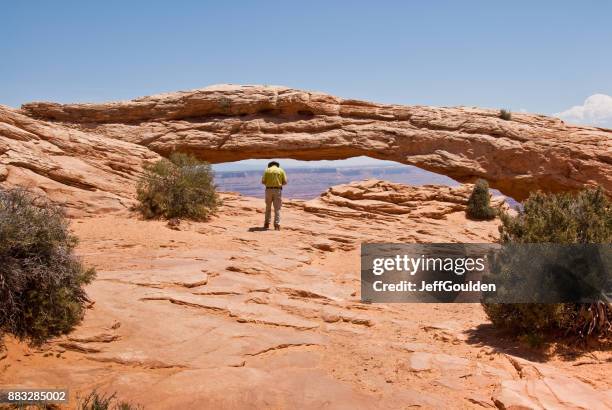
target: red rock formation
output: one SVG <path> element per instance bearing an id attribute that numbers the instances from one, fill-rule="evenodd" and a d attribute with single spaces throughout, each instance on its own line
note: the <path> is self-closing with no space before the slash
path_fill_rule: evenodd
<path id="1" fill-rule="evenodd" d="M 114 214 L 73 220 L 72 228 L 80 240 L 79 251 L 88 266 L 96 266 L 99 276 L 86 290 L 94 302 L 75 331 L 35 349 L 8 338 L 8 352 L 0 352 L 0 386 L 61 386 L 70 388 L 71 402 L 95 389 L 149 409 L 318 409 L 325 408 L 386 409 L 410 408 L 443 409 L 521 408 L 540 409 L 608 409 L 612 407 L 611 383 L 612 351 L 595 350 L 581 357 L 564 353 L 546 359 L 546 364 L 524 360 L 519 357 L 536 357 L 539 351 L 527 350 L 488 329 L 486 316 L 480 304 L 360 303 L 360 244 L 375 242 L 492 242 L 498 237 L 498 221 L 469 221 L 461 209 L 446 213 L 443 219 L 382 213 L 380 203 L 410 208 L 413 203 L 424 209 L 453 208 L 467 187 L 436 191 L 432 187 L 410 188 L 375 181 L 332 188 L 321 200 L 344 198 L 359 206 L 370 219 L 358 218 L 342 205 L 329 204 L 338 214 L 304 213 L 302 201 L 287 201 L 283 211 L 283 228 L 280 232 L 249 230 L 262 224 L 263 200 L 225 193 L 219 215 L 208 222 L 182 222 L 178 231 L 162 221 L 146 221 Z"/>
<path id="2" fill-rule="evenodd" d="M 502 353 L 510 347 L 480 327 L 487 320 L 479 304 L 395 304 L 391 306 L 359 303 L 359 243 L 385 240 L 392 242 L 495 242 L 499 221 L 470 221 L 463 211 L 471 187 L 410 187 L 377 180 L 332 187 L 317 200 L 285 202 L 282 232 L 251 230 L 262 223 L 262 201 L 226 193 L 220 213 L 209 222 L 167 226 L 164 221 L 143 221 L 114 214 L 73 220 L 72 228 L 82 241 L 78 251 L 98 270 L 98 279 L 87 288 L 96 303 L 88 309 L 84 323 L 73 333 L 35 349 L 8 339 L 8 352 L 0 352 L 0 385 L 49 386 L 61 379 L 74 396 L 98 387 L 150 408 L 319 408 L 337 404 L 344 407 L 394 409 L 400 407 L 452 408 L 608 408 L 612 405 L 609 377 L 610 352 L 601 351 L 586 360 L 553 358 L 546 366 Z M 303 159 L 330 159 L 364 155 L 416 165 L 464 181 L 483 176 L 502 191 L 520 199 L 533 189 L 570 190 L 597 183 L 612 193 L 611 130 L 568 126 L 556 119 L 515 113 L 512 121 L 500 120 L 494 111 L 463 108 L 409 107 L 373 104 L 277 87 L 220 86 L 117 103 L 68 105 L 28 103 L 20 111 L 0 105 L 0 184 L 27 185 L 68 206 L 71 212 L 104 213 L 108 210 L 127 209 L 133 202 L 135 184 L 143 165 L 175 149 L 193 153 L 214 163 L 249 158 L 288 157 Z"/>
<path id="3" fill-rule="evenodd" d="M 453 187 L 440 185 L 411 186 L 378 180 L 366 180 L 331 187 L 318 198 L 305 202 L 304 209 L 308 212 L 324 215 L 345 216 L 354 218 L 381 219 L 401 219 L 405 216 L 420 218 L 444 219 L 451 213 L 465 211 L 473 186 L 469 184 Z M 495 197 L 492 202 L 493 207 L 507 207 L 503 197 Z"/>
<path id="4" fill-rule="evenodd" d="M 53 200 L 65 204 L 72 214 L 89 213 L 100 213 L 110 210 L 119 210 L 128 208 L 133 204 L 136 181 L 141 171 L 143 162 L 151 161 L 160 158 L 157 154 L 142 146 L 81 131 L 55 123 L 46 122 L 33 119 L 16 110 L 0 105 L 0 180 L 4 185 L 17 186 L 25 186 L 49 197 Z"/>
<path id="5" fill-rule="evenodd" d="M 479 177 L 487 179 L 492 187 L 520 200 L 536 189 L 553 192 L 579 189 L 589 185 L 599 185 L 612 193 L 612 130 L 568 125 L 558 119 L 537 115 L 515 113 L 509 121 L 500 119 L 497 111 L 462 107 L 457 108 L 387 105 L 343 99 L 324 94 L 279 87 L 222 85 L 191 91 L 157 95 L 124 102 L 93 104 L 30 103 L 17 110 L 0 106 L 0 179 L 6 179 L 9 184 L 26 183 L 36 185 L 49 192 L 64 190 L 63 194 L 80 190 L 81 196 L 71 195 L 71 201 L 92 205 L 103 202 L 103 208 L 128 204 L 132 198 L 133 182 L 143 160 L 151 160 L 175 150 L 189 152 L 213 163 L 253 158 L 287 157 L 306 160 L 347 158 L 362 155 L 401 162 L 446 175 L 462 182 L 469 182 Z"/>

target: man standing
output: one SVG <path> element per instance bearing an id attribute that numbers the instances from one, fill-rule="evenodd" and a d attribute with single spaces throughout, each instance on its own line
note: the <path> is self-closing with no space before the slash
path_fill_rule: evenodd
<path id="1" fill-rule="evenodd" d="M 266 207 L 265 212 L 265 218 L 264 229 L 268 229 L 269 227 L 271 215 L 271 204 L 274 208 L 274 226 L 275 230 L 280 230 L 280 210 L 282 202 L 282 186 L 287 184 L 287 178 L 284 171 L 276 161 L 272 161 L 268 165 L 262 177 L 261 183 L 265 185 L 265 203 Z"/>

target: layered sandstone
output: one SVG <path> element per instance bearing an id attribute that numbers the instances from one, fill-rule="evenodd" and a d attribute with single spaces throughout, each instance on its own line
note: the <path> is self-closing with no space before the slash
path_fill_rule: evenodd
<path id="1" fill-rule="evenodd" d="M 159 159 L 159 155 L 145 147 L 132 143 L 104 137 L 94 133 L 85 132 L 60 124 L 36 120 L 27 116 L 21 111 L 0 105 L 0 184 L 11 186 L 24 186 L 40 194 L 45 194 L 55 201 L 64 204 L 72 214 L 97 213 L 129 209 L 134 203 L 134 193 L 137 179 L 141 172 L 143 163 Z"/>
<path id="2" fill-rule="evenodd" d="M 525 349 L 491 329 L 479 304 L 361 304 L 359 297 L 359 244 L 370 242 L 496 242 L 499 222 L 467 220 L 464 212 L 471 185 L 414 187 L 374 180 L 334 186 L 312 201 L 285 201 L 281 231 L 261 231 L 262 201 L 226 193 L 219 214 L 206 223 L 147 221 L 110 211 L 128 210 L 134 201 L 134 187 L 144 165 L 174 150 L 190 152 L 214 163 L 249 158 L 333 159 L 364 155 L 416 165 L 466 182 L 481 176 L 518 200 L 534 189 L 571 190 L 595 183 L 612 192 L 610 130 L 569 126 L 556 119 L 515 113 L 511 122 L 500 120 L 495 111 L 464 108 L 409 107 L 373 104 L 278 87 L 219 86 L 116 103 L 64 105 L 49 103 L 26 104 L 21 110 L 0 106 L 0 184 L 24 185 L 67 205 L 75 217 L 71 227 L 80 239 L 79 254 L 98 270 L 98 278 L 86 289 L 94 302 L 88 309 L 83 323 L 72 333 L 36 349 L 9 339 L 7 352 L 0 352 L 0 385 L 31 387 L 69 385 L 72 398 L 96 389 L 151 408 L 337 408 L 394 409 L 400 407 L 461 408 L 611 408 L 610 372 L 612 363 L 609 350 L 560 358 L 552 353 Z M 102 214 L 92 218 L 78 218 L 79 214 Z M 493 198 L 494 206 L 503 206 L 501 198 Z"/>
<path id="3" fill-rule="evenodd" d="M 455 212 L 466 212 L 467 202 L 474 187 L 470 184 L 466 184 L 454 187 L 439 185 L 412 186 L 380 180 L 365 180 L 331 187 L 318 198 L 308 201 L 304 205 L 304 209 L 308 212 L 324 215 L 372 219 L 384 219 L 388 220 L 412 218 L 421 218 L 444 219 L 449 215 Z M 491 203 L 494 208 L 508 208 L 504 197 L 494 197 Z"/>
<path id="4" fill-rule="evenodd" d="M 558 119 L 538 115 L 514 113 L 510 121 L 500 119 L 496 110 L 461 107 L 452 108 L 388 105 L 338 98 L 326 94 L 273 86 L 246 86 L 220 85 L 197 90 L 157 95 L 124 102 L 93 104 L 30 103 L 17 110 L 0 106 L 0 179 L 6 179 L 9 184 L 24 183 L 41 186 L 52 194 L 61 189 L 74 201 L 90 204 L 102 202 L 107 206 L 123 206 L 132 199 L 134 178 L 139 172 L 141 163 L 176 150 L 195 154 L 202 159 L 215 163 L 252 158 L 339 159 L 362 155 L 401 162 L 446 175 L 462 182 L 470 182 L 479 177 L 487 179 L 491 186 L 520 201 L 536 189 L 553 192 L 579 189 L 589 185 L 598 185 L 612 193 L 612 130 L 569 125 Z"/>
<path id="5" fill-rule="evenodd" d="M 70 388 L 73 409 L 76 397 L 97 389 L 151 409 L 301 409 L 496 408 L 606 409 L 612 406 L 609 374 L 612 369 L 611 352 L 592 350 L 588 354 L 559 357 L 527 349 L 491 330 L 480 304 L 365 304 L 360 302 L 360 242 L 494 242 L 499 221 L 469 221 L 458 203 L 466 186 L 437 193 L 432 187 L 404 188 L 377 181 L 333 187 L 320 200 L 335 213 L 306 212 L 316 201 L 288 201 L 283 208 L 282 231 L 261 231 L 263 201 L 226 193 L 218 216 L 205 223 L 184 222 L 170 228 L 165 221 L 145 221 L 116 214 L 72 220 L 72 228 L 81 240 L 78 251 L 98 272 L 98 277 L 86 290 L 95 303 L 88 309 L 83 323 L 73 332 L 37 349 L 9 340 L 6 355 L 0 354 L 0 385 L 36 387 L 57 385 Z M 407 217 L 390 204 L 403 208 L 446 209 L 442 215 Z"/>

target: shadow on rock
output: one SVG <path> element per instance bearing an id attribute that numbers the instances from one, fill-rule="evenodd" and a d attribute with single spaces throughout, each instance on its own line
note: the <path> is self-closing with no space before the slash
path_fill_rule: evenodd
<path id="1" fill-rule="evenodd" d="M 545 362 L 549 360 L 551 356 L 551 351 L 545 347 L 539 348 L 532 348 L 528 346 L 523 342 L 517 339 L 516 334 L 497 329 L 491 324 L 482 324 L 467 331 L 467 343 L 473 345 L 484 347 L 492 347 L 496 353 L 501 353 L 516 356 L 530 361 L 539 362 Z"/>
<path id="2" fill-rule="evenodd" d="M 550 360 L 554 356 L 563 360 L 569 361 L 573 361 L 583 356 L 591 356 L 594 352 L 601 351 L 610 351 L 612 344 L 607 340 L 590 340 L 586 343 L 562 336 L 555 337 L 550 335 L 545 338 L 541 339 L 538 347 L 529 346 L 528 337 L 520 338 L 514 333 L 507 331 L 497 329 L 491 324 L 482 324 L 467 331 L 467 343 L 474 345 L 483 347 L 487 346 L 493 348 L 495 352 L 507 354 L 519 357 L 536 362 L 545 362 Z"/>

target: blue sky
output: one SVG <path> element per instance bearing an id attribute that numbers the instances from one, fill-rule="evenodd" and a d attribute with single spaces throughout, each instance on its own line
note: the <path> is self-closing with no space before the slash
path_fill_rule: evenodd
<path id="1" fill-rule="evenodd" d="M 446 106 L 470 105 L 564 115 L 575 122 L 612 124 L 612 81 L 612 2 L 606 1 L 300 1 L 219 1 L 144 1 L 52 1 L 4 2 L 0 27 L 0 103 L 16 107 L 27 101 L 92 102 L 123 99 L 175 90 L 197 88 L 216 83 L 277 84 L 381 102 Z M 592 95 L 603 96 L 594 99 L 595 108 L 584 102 Z"/>

